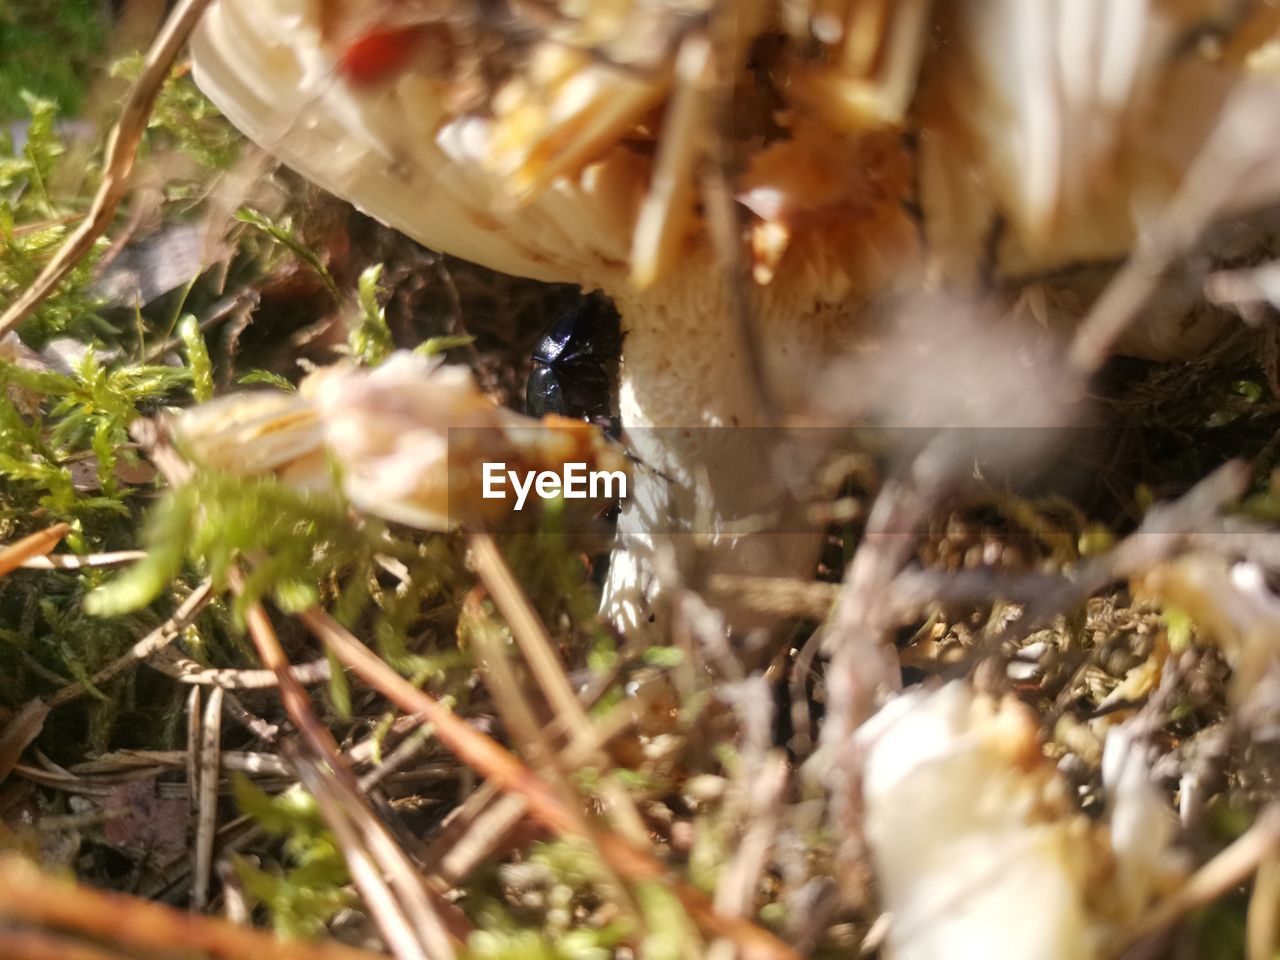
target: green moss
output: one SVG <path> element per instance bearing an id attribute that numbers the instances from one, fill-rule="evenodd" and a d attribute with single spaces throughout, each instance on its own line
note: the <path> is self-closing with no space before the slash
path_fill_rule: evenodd
<path id="1" fill-rule="evenodd" d="M 0 129 L 0 304 L 5 304 L 31 285 L 63 242 L 88 204 L 88 192 L 96 188 L 97 170 L 91 161 L 83 185 L 86 196 L 64 197 L 49 192 L 56 166 L 67 151 L 56 124 L 60 113 L 55 102 L 27 95 L 24 99 L 24 112 L 31 117 L 24 146 L 18 151 L 6 131 Z M 100 298 L 90 289 L 98 255 L 107 245 L 105 238 L 96 245 L 95 250 L 75 267 L 53 295 L 43 302 L 21 326 L 23 340 L 35 348 L 54 336 L 70 336 L 89 341 L 96 337 L 110 337 L 118 333 L 99 316 Z"/>
<path id="2" fill-rule="evenodd" d="M 96 0 L 61 0 L 51 3 L 44 0 L 0 0 L 0 123 L 23 119 L 27 113 L 23 91 L 57 102 L 64 115 L 75 115 L 80 108 L 87 85 L 103 52 L 106 29 L 102 16 L 103 6 Z"/>
<path id="3" fill-rule="evenodd" d="M 345 861 L 313 798 L 302 790 L 291 790 L 279 796 L 270 797 L 239 774 L 232 780 L 236 801 L 241 811 L 253 818 L 268 835 L 283 840 L 282 862 L 261 867 L 239 856 L 233 858 L 235 869 L 249 896 L 269 909 L 274 928 L 285 937 L 323 937 L 327 925 L 338 911 L 354 904 L 355 899 L 346 888 L 349 878 Z"/>

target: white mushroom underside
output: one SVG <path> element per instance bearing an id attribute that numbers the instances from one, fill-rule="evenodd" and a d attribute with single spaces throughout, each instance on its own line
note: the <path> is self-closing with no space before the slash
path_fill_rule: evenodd
<path id="1" fill-rule="evenodd" d="M 597 283 L 626 260 L 630 239 L 628 218 L 616 207 L 636 200 L 615 195 L 607 176 L 587 174 L 573 182 L 562 178 L 530 202 L 517 207 L 503 192 L 484 164 L 485 121 L 475 118 L 444 119 L 440 83 L 410 72 L 371 91 L 352 90 L 337 75 L 331 59 L 323 54 L 317 29 L 317 4 L 303 0 L 276 0 L 270 4 L 223 0 L 212 5 L 191 42 L 196 82 L 246 135 L 311 180 L 427 246 L 510 274 L 557 282 Z"/>

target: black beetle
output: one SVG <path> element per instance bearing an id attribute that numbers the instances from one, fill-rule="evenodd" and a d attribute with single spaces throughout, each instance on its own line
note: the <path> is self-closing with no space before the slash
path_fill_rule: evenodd
<path id="1" fill-rule="evenodd" d="M 555 321 L 540 339 L 532 357 L 533 363 L 526 387 L 525 409 L 529 415 L 539 417 L 550 414 L 586 419 L 605 426 L 608 431 L 612 425 L 612 376 L 617 364 L 621 345 L 620 322 L 616 309 L 608 299 L 599 294 L 591 294 L 584 297 Z"/>

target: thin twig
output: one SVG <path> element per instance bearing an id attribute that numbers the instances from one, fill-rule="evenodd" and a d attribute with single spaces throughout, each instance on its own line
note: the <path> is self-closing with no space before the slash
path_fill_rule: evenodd
<path id="1" fill-rule="evenodd" d="M 490 535 L 475 532 L 469 539 L 475 567 L 506 621 L 543 694 L 556 715 L 561 732 L 570 741 L 578 739 L 593 726 L 584 707 L 574 692 L 545 627 Z M 587 760 L 595 763 L 602 774 L 600 788 L 609 803 L 611 816 L 616 827 L 624 831 L 632 842 L 640 846 L 647 846 L 647 829 L 624 787 L 612 773 L 605 757 L 600 755 Z M 555 763 L 554 751 L 549 753 L 550 762 Z"/>
<path id="2" fill-rule="evenodd" d="M 702 192 L 707 211 L 707 222 L 719 259 L 727 307 L 732 317 L 742 352 L 742 362 L 747 371 L 747 382 L 754 385 L 760 425 L 773 428 L 780 422 L 779 405 L 765 359 L 768 354 L 750 294 L 757 284 L 746 275 L 741 252 L 740 205 L 735 201 L 731 186 L 732 177 L 728 170 L 732 151 L 727 147 L 719 147 L 714 152 L 702 178 Z"/>
<path id="3" fill-rule="evenodd" d="M 34 282 L 0 316 L 0 338 L 12 330 L 48 297 L 55 288 L 88 253 L 99 236 L 107 229 L 124 194 L 141 139 L 146 129 L 154 102 L 166 79 L 170 67 L 211 0 L 181 0 L 153 42 L 144 63 L 143 71 L 127 96 L 119 119 L 108 140 L 102 182 L 84 221 L 67 239 Z"/>
<path id="4" fill-rule="evenodd" d="M 23 561 L 21 565 L 24 569 L 55 570 L 75 570 L 91 568 L 108 568 L 121 566 L 136 562 L 146 557 L 146 552 L 141 550 L 126 550 L 85 555 L 65 554 L 51 554 L 44 556 L 31 557 Z"/>
<path id="5" fill-rule="evenodd" d="M 79 681 L 63 687 L 49 698 L 48 704 L 51 708 L 61 705 L 82 695 L 92 687 L 96 687 L 120 674 L 138 662 L 145 660 L 176 639 L 210 600 L 212 595 L 212 580 L 204 580 L 187 598 L 169 619 L 139 641 L 126 653 L 95 673 L 86 681 Z"/>
<path id="6" fill-rule="evenodd" d="M 739 785 L 746 794 L 747 822 L 742 832 L 731 861 L 721 870 L 717 880 L 714 900 L 716 908 L 724 914 L 745 916 L 750 913 L 769 854 L 778 836 L 778 830 L 788 777 L 788 767 L 785 757 L 779 751 L 765 755 L 752 765 L 750 780 Z M 731 943 L 721 940 L 712 944 L 707 952 L 708 960 L 732 960 L 735 952 Z"/>
<path id="7" fill-rule="evenodd" d="M 464 602 L 463 622 L 467 625 L 467 635 L 483 661 L 483 675 L 502 720 L 512 737 L 530 759 L 535 768 L 556 792 L 566 809 L 578 809 L 583 806 L 581 794 L 566 771 L 556 761 L 556 753 L 544 725 L 535 714 L 506 655 L 500 634 L 486 616 L 476 590 Z M 639 921 L 640 915 L 637 905 L 631 902 L 624 880 L 605 859 L 601 857 L 601 865 L 606 878 L 616 891 L 630 917 Z M 595 847 L 599 846 L 599 831 L 583 817 L 578 824 L 579 833 Z M 640 835 L 642 843 L 647 839 L 641 822 Z"/>
<path id="8" fill-rule="evenodd" d="M 157 766 L 170 767 L 185 766 L 188 750 L 120 750 L 71 766 L 68 771 L 81 776 L 110 774 Z M 220 750 L 218 771 L 227 772 L 239 771 L 261 776 L 292 777 L 294 772 L 287 762 L 276 755 L 261 752 Z M 192 782 L 200 781 L 201 776 L 198 772 Z"/>
<path id="9" fill-rule="evenodd" d="M 202 912 L 207 906 L 217 825 L 218 791 L 220 765 L 222 705 L 224 693 L 220 688 L 213 688 L 204 709 L 201 731 L 198 782 L 192 784 L 192 792 L 198 799 L 198 808 L 192 900 L 192 909 Z"/>
<path id="10" fill-rule="evenodd" d="M 286 753 L 321 807 L 334 833 L 352 842 L 339 844 L 364 901 L 392 951 L 402 960 L 452 960 L 454 953 L 447 931 L 419 876 L 406 856 L 370 810 L 330 731 L 317 720 L 302 686 L 293 675 L 290 664 L 261 603 L 254 602 L 246 612 L 246 625 L 262 662 L 277 674 L 281 701 L 309 749 L 309 755 L 295 749 Z M 229 573 L 229 583 L 238 594 L 244 590 L 244 577 L 237 567 Z M 311 758 L 321 758 L 331 772 L 323 775 Z M 302 764 L 313 764 L 304 770 Z"/>
<path id="11" fill-rule="evenodd" d="M 441 832 L 432 842 L 426 853 L 427 862 L 438 863 L 437 874 L 450 884 L 460 883 L 481 862 L 503 848 L 529 811 L 523 798 L 515 794 L 504 794 L 489 781 L 470 794 L 450 815 Z M 580 767 L 616 736 L 635 725 L 637 709 L 628 698 L 616 706 L 592 726 L 589 739 L 572 743 L 561 752 L 558 762 L 567 769 Z"/>
<path id="12" fill-rule="evenodd" d="M 201 734 L 203 722 L 202 709 L 203 691 L 197 686 L 191 690 L 186 700 L 187 722 L 186 749 L 184 753 L 184 762 L 189 794 L 188 800 L 190 817 L 194 818 L 198 815 L 200 796 L 198 788 L 201 778 L 199 759 L 201 744 Z M 79 773 L 86 771 L 72 771 Z"/>
<path id="13" fill-rule="evenodd" d="M 490 535 L 485 533 L 473 533 L 468 538 L 474 568 L 490 593 L 511 630 L 512 635 L 529 665 L 534 678 L 549 704 L 559 717 L 571 724 L 565 732 L 571 736 L 591 723 L 575 694 L 543 624 L 522 590 Z"/>
<path id="14" fill-rule="evenodd" d="M 73 213 L 50 219 L 33 223 L 24 224 L 13 228 L 13 237 L 20 238 L 38 232 L 66 225 L 82 219 L 84 215 L 79 213 Z"/>
<path id="15" fill-rule="evenodd" d="M 252 690 L 270 688 L 278 685 L 278 679 L 274 671 L 263 669 L 246 669 L 205 667 L 194 661 L 170 650 L 164 650 L 146 662 L 148 666 L 181 682 L 196 685 L 213 686 L 230 690 Z M 332 676 L 328 659 L 321 659 L 291 666 L 290 670 L 294 678 L 304 686 L 328 682 Z"/>
<path id="16" fill-rule="evenodd" d="M 387 945 L 397 958 L 454 958 L 453 944 L 437 910 L 417 873 L 383 826 L 373 815 L 362 796 L 349 786 L 344 779 L 325 771 L 294 743 L 285 744 L 286 755 L 296 767 L 306 789 L 315 799 L 326 822 L 333 831 L 367 907 L 387 940 Z"/>
<path id="17" fill-rule="evenodd" d="M 226 320 L 244 317 L 256 310 L 261 300 L 261 293 L 252 289 L 246 289 L 239 292 L 216 305 L 207 317 L 199 322 L 198 328 L 203 335 L 212 329 Z M 183 342 L 180 337 L 172 337 L 148 349 L 144 358 L 145 363 L 155 363 L 161 360 L 168 354 L 182 348 Z"/>
<path id="18" fill-rule="evenodd" d="M 765 363 L 769 350 L 753 307 L 750 291 L 757 289 L 744 261 L 742 240 L 744 208 L 736 201 L 734 193 L 735 174 L 735 113 L 739 108 L 736 83 L 748 54 L 746 39 L 756 35 L 764 8 L 758 1 L 715 5 L 708 24 L 711 43 L 709 97 L 713 123 L 704 145 L 705 155 L 700 177 L 707 228 L 717 255 L 728 308 L 734 321 L 750 383 L 754 384 L 762 425 L 771 427 L 779 424 L 780 409 L 775 388 Z"/>

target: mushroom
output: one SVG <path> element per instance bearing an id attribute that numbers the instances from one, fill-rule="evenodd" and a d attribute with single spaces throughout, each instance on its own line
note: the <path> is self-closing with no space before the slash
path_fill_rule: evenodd
<path id="1" fill-rule="evenodd" d="M 1242 67 L 1230 33 L 1266 39 L 1249 18 L 1226 22 L 1228 56 L 1209 58 L 1179 40 L 1223 4 L 1034 0 L 976 0 L 934 5 L 925 0 L 784 0 L 718 5 L 706 0 L 510 0 L 505 4 L 368 0 L 217 0 L 193 40 L 195 79 L 239 128 L 304 175 L 428 246 L 511 274 L 603 290 L 616 300 L 624 325 L 619 408 L 629 444 L 644 465 L 618 523 L 621 542 L 606 589 L 605 612 L 625 629 L 649 620 L 656 576 L 653 552 L 668 542 L 685 568 L 695 540 L 710 545 L 701 572 L 808 576 L 821 534 L 803 526 L 772 461 L 777 445 L 757 431 L 807 409 L 807 391 L 828 357 L 857 343 L 867 304 L 921 283 L 968 290 L 976 284 L 993 218 L 1010 223 L 998 260 L 1013 273 L 1127 251 L 1142 225 L 1136 211 L 1170 196 L 1195 144 L 1167 145 L 1152 135 L 1163 115 L 1186 109 L 1211 118 L 1212 91 L 1185 78 L 1212 72 L 1221 90 Z M 745 536 L 735 521 L 766 513 L 773 533 Z"/>

